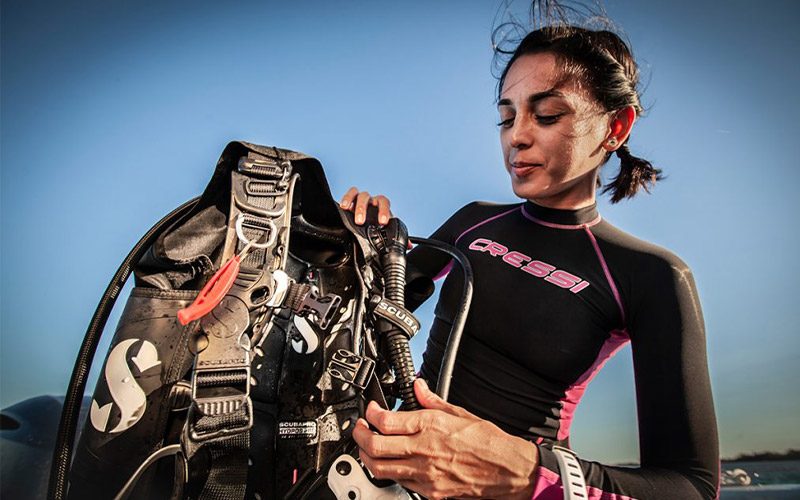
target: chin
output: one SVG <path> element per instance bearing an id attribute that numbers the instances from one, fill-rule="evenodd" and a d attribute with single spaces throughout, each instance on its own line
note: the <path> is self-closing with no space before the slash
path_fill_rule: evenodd
<path id="1" fill-rule="evenodd" d="M 547 195 L 545 187 L 539 185 L 535 182 L 525 181 L 521 181 L 512 179 L 512 189 L 515 195 L 520 198 L 529 199 L 539 198 Z"/>

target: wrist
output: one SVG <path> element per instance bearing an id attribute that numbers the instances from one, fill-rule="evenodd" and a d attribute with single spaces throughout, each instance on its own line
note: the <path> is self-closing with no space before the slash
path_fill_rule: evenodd
<path id="1" fill-rule="evenodd" d="M 517 437 L 517 445 L 516 462 L 518 466 L 514 483 L 513 494 L 510 498 L 527 500 L 531 499 L 535 490 L 536 482 L 538 477 L 539 459 L 540 454 L 538 446 L 534 443 Z"/>
<path id="2" fill-rule="evenodd" d="M 526 442 L 530 447 L 529 455 L 531 460 L 529 467 L 530 467 L 530 471 L 528 475 L 528 484 L 524 491 L 524 498 L 528 499 L 532 498 L 535 490 L 536 480 L 537 482 L 540 458 L 540 454 L 538 445 L 532 442 L 526 441 Z"/>

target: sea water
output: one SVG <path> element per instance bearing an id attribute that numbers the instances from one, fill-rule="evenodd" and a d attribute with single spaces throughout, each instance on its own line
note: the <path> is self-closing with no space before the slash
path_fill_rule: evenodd
<path id="1" fill-rule="evenodd" d="M 724 462 L 722 464 L 722 471 L 737 469 L 744 470 L 751 479 L 750 485 L 744 486 L 723 486 L 720 497 L 723 500 L 771 500 L 800 499 L 800 460 L 785 460 L 783 461 Z"/>

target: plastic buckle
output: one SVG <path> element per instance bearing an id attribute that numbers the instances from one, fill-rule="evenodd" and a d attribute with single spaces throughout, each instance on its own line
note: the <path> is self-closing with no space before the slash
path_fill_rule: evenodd
<path id="1" fill-rule="evenodd" d="M 257 180 L 243 175 L 243 179 L 234 179 L 233 186 L 233 199 L 236 206 L 243 212 L 263 217 L 276 218 L 283 216 L 287 209 L 288 194 L 290 189 L 290 183 L 282 177 L 281 180 Z M 256 203 L 252 198 L 262 199 L 263 203 Z M 271 203 L 266 201 L 272 199 Z M 289 170 L 284 173 L 288 174 Z M 265 208 L 269 206 L 273 208 Z"/>
<path id="2" fill-rule="evenodd" d="M 284 180 L 286 176 L 287 164 L 279 164 L 277 160 L 268 157 L 254 158 L 250 158 L 244 156 L 239 159 L 238 166 L 238 170 L 243 173 L 247 173 L 272 179 Z"/>
<path id="3" fill-rule="evenodd" d="M 341 301 L 341 297 L 335 294 L 330 293 L 320 297 L 317 287 L 312 287 L 302 300 L 296 312 L 301 316 L 310 316 L 321 329 L 325 330 L 336 312 Z"/>
<path id="4" fill-rule="evenodd" d="M 193 418 L 189 427 L 191 439 L 195 441 L 203 441 L 221 437 L 234 435 L 251 429 L 254 421 L 252 404 L 250 400 L 250 372 L 249 368 L 229 369 L 231 368 L 195 371 L 192 381 L 192 396 L 193 404 L 192 411 L 198 411 L 201 417 L 219 418 L 244 411 L 246 417 L 241 425 L 199 430 L 197 426 L 198 420 Z M 226 419 L 226 424 L 230 423 L 230 419 Z"/>
<path id="5" fill-rule="evenodd" d="M 288 189 L 288 183 L 282 181 L 272 180 L 259 180 L 248 178 L 244 184 L 245 193 L 250 196 L 271 197 L 284 195 Z"/>
<path id="6" fill-rule="evenodd" d="M 247 318 L 247 310 L 241 301 L 229 301 L 229 307 L 225 309 L 231 315 L 213 320 L 206 319 L 202 326 L 208 340 L 207 346 L 199 352 L 196 358 L 191 380 L 192 404 L 189 417 L 189 434 L 192 440 L 199 441 L 237 434 L 249 430 L 253 425 L 253 411 L 250 396 L 251 361 L 250 356 L 250 339 L 246 333 L 231 329 L 227 326 L 242 322 L 236 318 Z"/>
<path id="7" fill-rule="evenodd" d="M 367 386 L 374 370 L 375 364 L 374 360 L 369 358 L 360 356 L 345 349 L 339 349 L 333 354 L 327 370 L 331 377 L 356 387 L 362 390 Z"/>

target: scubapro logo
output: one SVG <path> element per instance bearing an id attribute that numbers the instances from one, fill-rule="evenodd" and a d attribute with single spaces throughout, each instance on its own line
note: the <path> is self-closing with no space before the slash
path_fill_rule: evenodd
<path id="1" fill-rule="evenodd" d="M 127 360 L 128 351 L 140 339 L 128 339 L 121 342 L 113 348 L 107 359 L 104 376 L 110 393 L 114 401 L 101 406 L 93 398 L 90 410 L 90 420 L 95 429 L 101 432 L 120 433 L 135 425 L 141 418 L 146 408 L 146 395 L 135 379 Z M 137 355 L 131 358 L 140 373 L 161 364 L 156 347 L 149 341 L 143 340 Z M 107 430 L 110 414 L 114 403 L 120 410 L 120 419 L 117 425 L 111 430 Z"/>
<path id="2" fill-rule="evenodd" d="M 383 301 L 378 304 L 378 308 L 384 311 L 389 315 L 392 315 L 409 327 L 411 334 L 416 334 L 419 329 L 419 323 L 411 318 L 405 311 L 390 303 L 385 301 Z"/>

